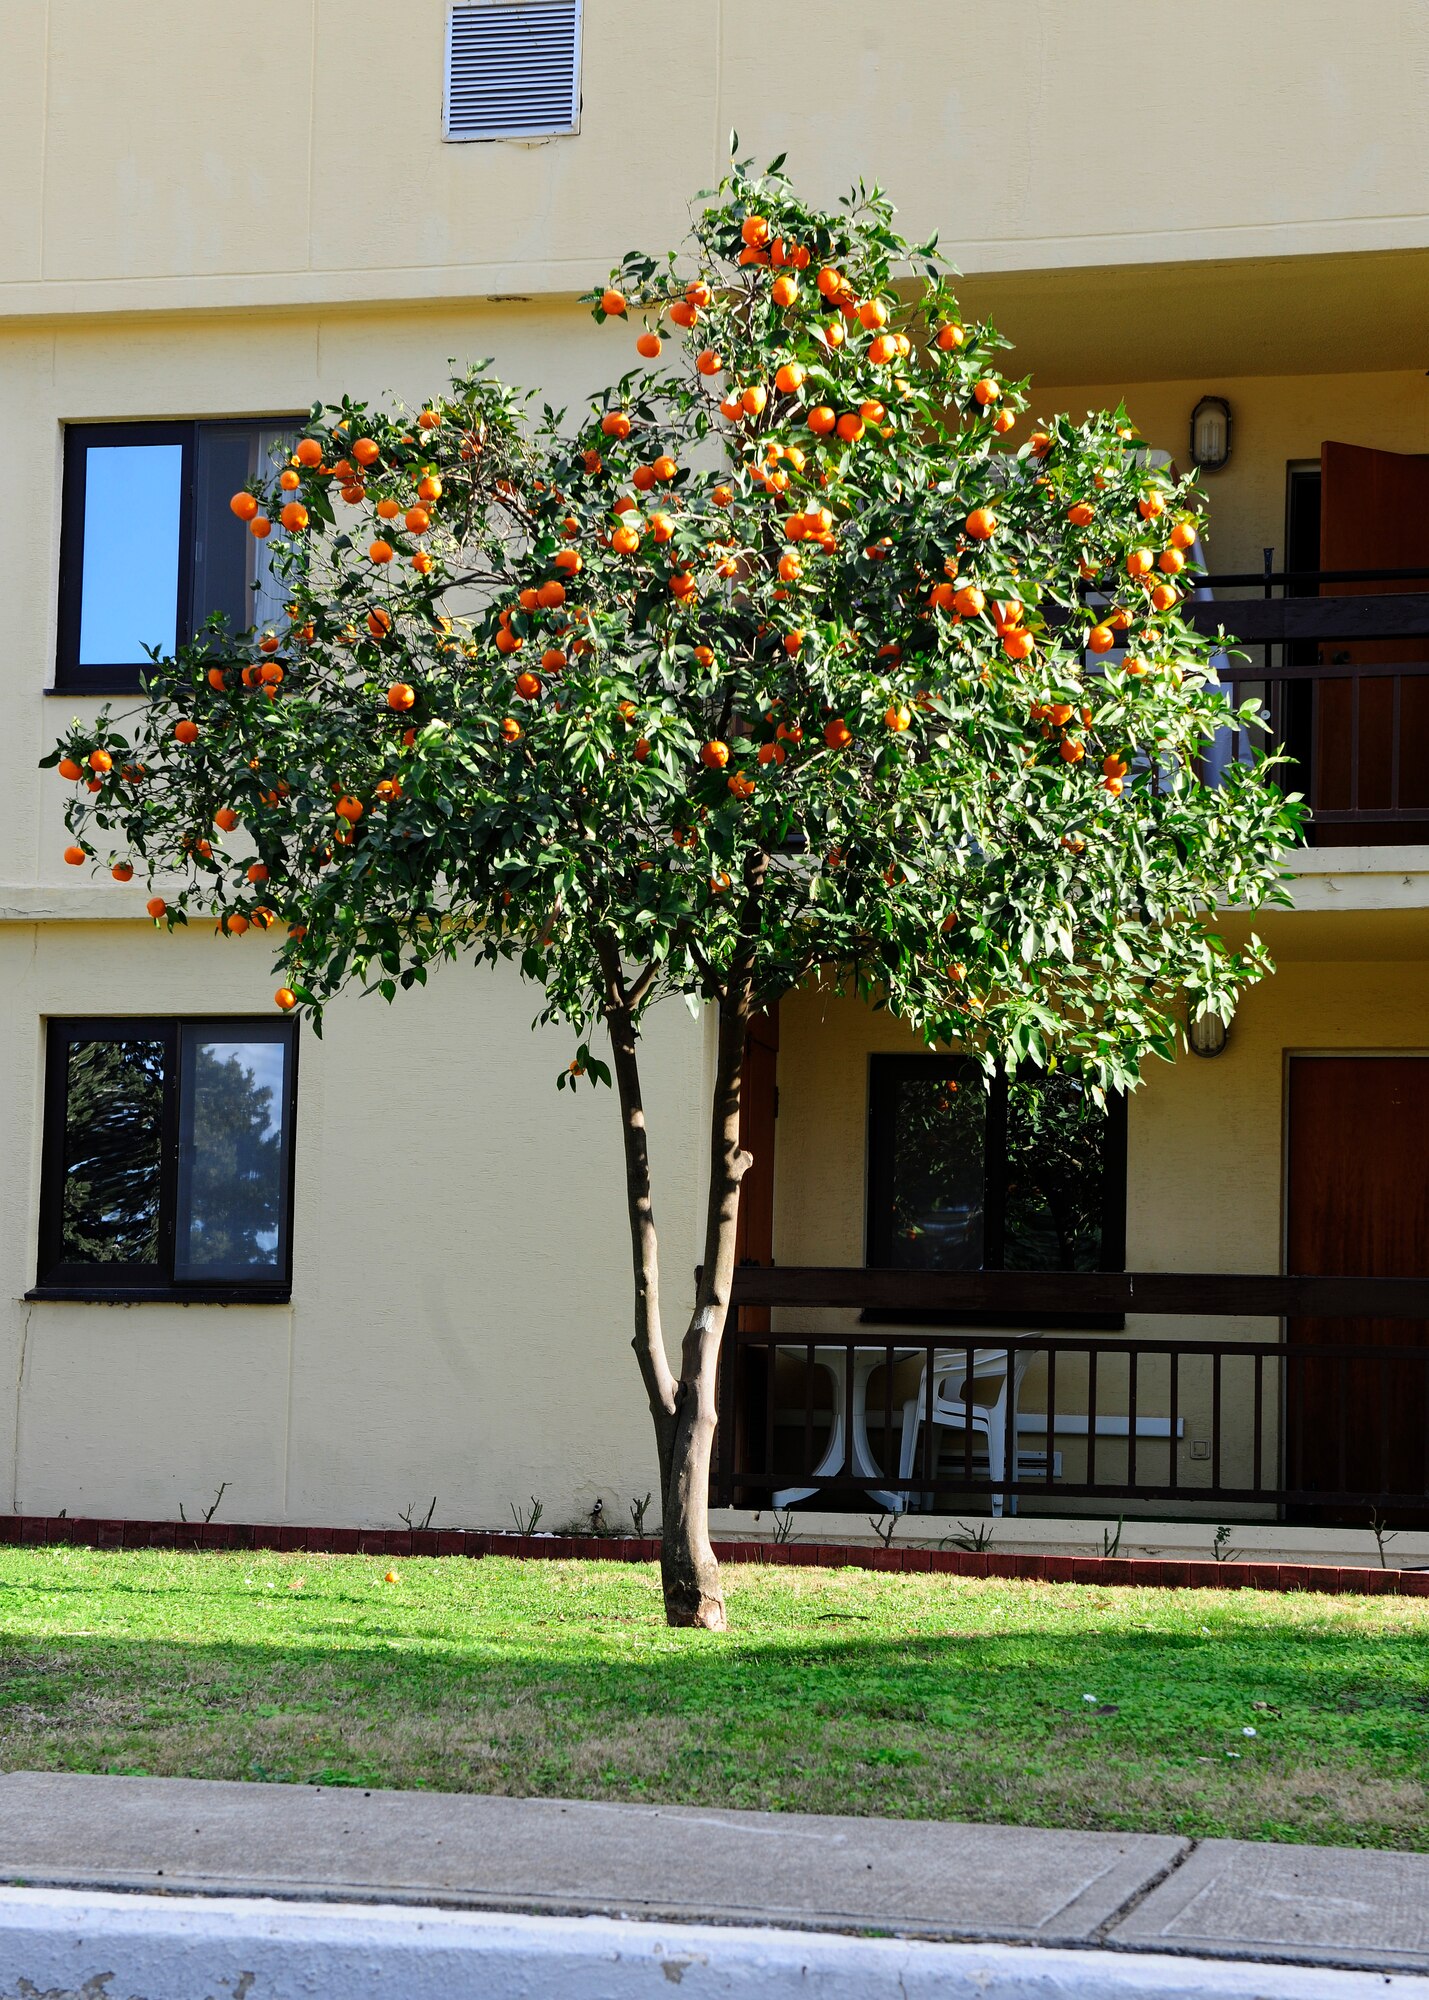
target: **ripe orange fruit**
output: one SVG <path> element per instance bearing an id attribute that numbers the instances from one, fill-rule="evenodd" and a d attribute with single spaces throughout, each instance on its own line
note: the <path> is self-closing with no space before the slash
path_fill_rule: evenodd
<path id="1" fill-rule="evenodd" d="M 342 500 L 349 505 L 359 504 L 365 496 L 366 487 L 359 482 L 354 481 L 343 485 L 340 490 Z"/>
<path id="2" fill-rule="evenodd" d="M 313 438 L 306 437 L 299 440 L 295 448 L 294 456 L 301 465 L 311 468 L 322 464 L 323 450 L 321 443 Z"/>
<path id="3" fill-rule="evenodd" d="M 652 463 L 651 469 L 657 482 L 668 483 L 674 479 L 678 471 L 677 461 L 667 454 L 661 454 Z"/>
<path id="4" fill-rule="evenodd" d="M 218 928 L 226 934 L 238 936 L 245 934 L 250 927 L 249 919 L 240 912 L 225 914 L 220 920 Z"/>
<path id="5" fill-rule="evenodd" d="M 906 731 L 911 725 L 911 711 L 903 704 L 893 704 L 885 711 L 884 718 L 885 724 L 891 731 L 898 732 Z"/>
<path id="6" fill-rule="evenodd" d="M 858 308 L 858 316 L 860 323 L 866 330 L 877 331 L 886 325 L 888 317 L 888 310 L 881 300 L 875 298 L 864 301 Z"/>
<path id="7" fill-rule="evenodd" d="M 259 513 L 249 521 L 249 531 L 257 539 L 265 539 L 271 534 L 272 524 L 269 518 Z"/>
<path id="8" fill-rule="evenodd" d="M 233 830 L 238 823 L 238 817 L 235 811 L 230 807 L 225 806 L 219 809 L 215 815 L 214 822 L 219 829 L 225 832 Z"/>
<path id="9" fill-rule="evenodd" d="M 943 352 L 950 352 L 962 346 L 965 336 L 963 327 L 955 322 L 944 322 L 938 329 L 934 337 L 934 345 Z"/>
<path id="10" fill-rule="evenodd" d="M 567 576 L 572 576 L 579 572 L 582 566 L 582 557 L 575 549 L 562 549 L 557 551 L 553 559 L 553 566 Z"/>
<path id="11" fill-rule="evenodd" d="M 182 744 L 191 744 L 197 740 L 200 732 L 197 724 L 189 719 L 183 719 L 176 725 L 174 733 L 176 740 Z"/>
<path id="12" fill-rule="evenodd" d="M 558 581 L 553 579 L 545 582 L 539 587 L 537 594 L 539 606 L 549 609 L 560 608 L 566 601 L 566 592 L 564 586 Z"/>
<path id="13" fill-rule="evenodd" d="M 965 585 L 955 591 L 954 606 L 962 617 L 974 617 L 980 615 L 985 607 L 985 594 L 977 585 Z"/>
<path id="14" fill-rule="evenodd" d="M 1080 501 L 1073 504 L 1067 511 L 1067 519 L 1073 526 L 1084 527 L 1091 524 L 1095 511 L 1090 502 Z"/>
<path id="15" fill-rule="evenodd" d="M 639 532 L 630 527 L 622 526 L 615 530 L 611 537 L 611 546 L 614 552 L 626 555 L 636 553 L 640 544 Z"/>
<path id="16" fill-rule="evenodd" d="M 1188 550 L 1194 545 L 1197 531 L 1194 523 L 1188 520 L 1177 521 L 1171 531 L 1170 542 L 1177 549 Z"/>
<path id="17" fill-rule="evenodd" d="M 982 541 L 990 539 L 995 532 L 998 524 L 998 516 L 989 508 L 976 508 L 966 517 L 965 528 L 967 533 L 972 539 Z"/>
<path id="18" fill-rule="evenodd" d="M 847 746 L 852 740 L 852 733 L 842 716 L 831 719 L 825 726 L 823 736 L 825 744 L 832 749 L 839 749 Z"/>
<path id="19" fill-rule="evenodd" d="M 743 389 L 740 399 L 742 408 L 747 415 L 756 416 L 763 413 L 768 399 L 766 388 L 761 384 L 754 384 Z"/>
<path id="20" fill-rule="evenodd" d="M 619 439 L 623 439 L 629 436 L 631 428 L 630 418 L 621 410 L 609 410 L 602 417 L 601 427 L 603 434 Z"/>
<path id="21" fill-rule="evenodd" d="M 788 551 L 780 557 L 777 567 L 779 579 L 786 583 L 794 581 L 802 575 L 802 566 L 799 556 L 794 551 Z"/>
<path id="22" fill-rule="evenodd" d="M 632 475 L 632 483 L 638 492 L 647 492 L 652 489 L 656 481 L 656 476 L 652 465 L 641 465 L 636 468 Z"/>
<path id="23" fill-rule="evenodd" d="M 392 626 L 391 616 L 385 609 L 378 607 L 368 612 L 366 621 L 369 632 L 374 639 L 382 640 L 390 633 Z"/>
<path id="24" fill-rule="evenodd" d="M 430 515 L 424 507 L 416 505 L 408 509 L 404 517 L 405 525 L 409 532 L 415 535 L 425 534 L 430 527 Z"/>
<path id="25" fill-rule="evenodd" d="M 727 777 L 727 789 L 735 798 L 746 799 L 753 795 L 755 788 L 753 780 L 744 774 L 736 772 Z"/>
<path id="26" fill-rule="evenodd" d="M 999 410 L 993 421 L 994 432 L 999 435 L 1004 435 L 1014 427 L 1017 421 L 1016 414 L 1011 410 L 1005 407 Z"/>
<path id="27" fill-rule="evenodd" d="M 388 687 L 386 699 L 389 709 L 396 712 L 404 712 L 413 708 L 416 698 L 415 689 L 408 683 L 395 683 Z"/>
<path id="28" fill-rule="evenodd" d="M 259 510 L 258 500 L 252 495 L 244 490 L 234 494 L 229 503 L 231 511 L 240 521 L 251 522 Z"/>
<path id="29" fill-rule="evenodd" d="M 871 342 L 868 351 L 868 359 L 874 366 L 886 366 L 897 358 L 899 352 L 896 340 L 893 336 L 881 334 Z"/>
<path id="30" fill-rule="evenodd" d="M 637 352 L 643 357 L 649 359 L 657 358 L 662 350 L 662 343 L 660 338 L 655 332 L 646 332 L 638 338 L 636 344 Z"/>
<path id="31" fill-rule="evenodd" d="M 1152 591 L 1150 600 L 1154 608 L 1161 613 L 1168 610 L 1178 602 L 1180 593 L 1172 584 L 1165 583 L 1158 586 Z"/>
<path id="32" fill-rule="evenodd" d="M 770 225 L 767 218 L 757 215 L 749 215 L 743 222 L 741 228 L 741 239 L 746 246 L 758 248 L 766 244 L 770 236 Z"/>
<path id="33" fill-rule="evenodd" d="M 676 525 L 672 516 L 662 511 L 657 511 L 650 516 L 647 525 L 653 540 L 658 544 L 664 544 L 672 539 Z"/>
<path id="34" fill-rule="evenodd" d="M 541 684 L 537 676 L 529 671 L 524 671 L 517 675 L 515 682 L 515 692 L 521 699 L 532 700 L 539 696 Z"/>
<path id="35" fill-rule="evenodd" d="M 168 907 L 163 899 L 156 896 L 146 902 L 146 910 L 149 916 L 156 920 L 164 916 Z"/>
<path id="36" fill-rule="evenodd" d="M 1162 551 L 1157 560 L 1158 567 L 1168 575 L 1177 575 L 1184 569 L 1185 559 L 1180 549 L 1173 546 Z"/>
<path id="37" fill-rule="evenodd" d="M 401 512 L 401 508 L 396 500 L 390 497 L 385 497 L 377 502 L 376 512 L 381 519 L 388 520 L 395 520 Z"/>
<path id="38" fill-rule="evenodd" d="M 280 488 L 285 491 L 292 492 L 299 488 L 301 481 L 299 473 L 291 467 L 283 469 L 278 482 Z"/>
<path id="39" fill-rule="evenodd" d="M 792 657 L 798 653 L 802 647 L 805 635 L 802 630 L 794 629 L 785 634 L 782 642 L 785 652 Z"/>
<path id="40" fill-rule="evenodd" d="M 411 559 L 413 569 L 420 575 L 428 575 L 434 567 L 434 558 L 427 550 L 417 550 Z"/>
<path id="41" fill-rule="evenodd" d="M 843 345 L 845 338 L 845 330 L 839 322 L 835 321 L 827 324 L 822 330 L 826 344 L 830 347 L 836 349 Z"/>
<path id="42" fill-rule="evenodd" d="M 495 643 L 498 650 L 504 654 L 510 654 L 521 649 L 524 643 L 522 639 L 503 626 L 496 634 Z"/>
<path id="43" fill-rule="evenodd" d="M 1138 510 L 1142 519 L 1149 521 L 1166 512 L 1164 498 L 1158 493 L 1153 491 L 1139 499 Z"/>
<path id="44" fill-rule="evenodd" d="M 782 308 L 787 308 L 795 303 L 799 292 L 798 282 L 792 276 L 785 274 L 776 279 L 771 287 L 771 298 L 776 305 Z"/>
<path id="45" fill-rule="evenodd" d="M 1022 628 L 1014 628 L 1006 631 L 1003 636 L 1003 647 L 1005 655 L 1011 660 L 1020 661 L 1030 657 L 1035 648 L 1035 639 L 1032 633 Z"/>
<path id="46" fill-rule="evenodd" d="M 335 809 L 337 814 L 350 824 L 354 824 L 362 817 L 364 810 L 363 803 L 353 795 L 345 794 L 338 801 Z"/>
<path id="47" fill-rule="evenodd" d="M 677 325 L 686 329 L 693 327 L 698 321 L 698 311 L 694 305 L 685 300 L 680 300 L 673 303 L 668 309 L 670 319 Z"/>
<path id="48" fill-rule="evenodd" d="M 1153 559 L 1151 550 L 1142 546 L 1129 551 L 1126 558 L 1125 567 L 1128 575 L 1134 578 L 1142 577 L 1149 573 L 1153 565 Z"/>
<path id="49" fill-rule="evenodd" d="M 835 411 L 827 405 L 816 405 L 809 411 L 806 419 L 807 427 L 817 435 L 827 435 L 835 429 L 838 420 Z"/>
<path id="50" fill-rule="evenodd" d="M 246 872 L 248 881 L 256 885 L 269 879 L 269 871 L 265 864 L 258 862 L 251 865 Z"/>
<path id="51" fill-rule="evenodd" d="M 816 279 L 817 289 L 825 298 L 834 298 L 843 288 L 845 281 L 841 273 L 829 267 L 824 267 L 819 272 Z"/>
<path id="52" fill-rule="evenodd" d="M 620 292 L 613 288 L 607 288 L 602 294 L 600 303 L 603 311 L 610 316 L 623 316 L 626 311 L 626 300 Z"/>
<path id="53" fill-rule="evenodd" d="M 101 749 L 97 749 L 91 752 L 87 761 L 91 770 L 98 775 L 104 775 L 112 771 L 112 759 L 109 753 Z"/>
<path id="54" fill-rule="evenodd" d="M 726 484 L 719 484 L 714 487 L 711 494 L 712 503 L 716 506 L 723 508 L 731 505 L 734 497 L 733 489 Z"/>
<path id="55" fill-rule="evenodd" d="M 133 879 L 134 869 L 132 865 L 126 862 L 121 862 L 113 865 L 110 872 L 116 881 L 126 883 Z"/>
<path id="56" fill-rule="evenodd" d="M 701 748 L 700 759 L 708 769 L 723 769 L 728 763 L 730 754 L 728 745 L 721 740 L 708 740 Z"/>
<path id="57" fill-rule="evenodd" d="M 866 428 L 863 420 L 857 413 L 849 412 L 838 417 L 836 424 L 837 436 L 849 442 L 856 442 L 862 438 Z"/>
<path id="58" fill-rule="evenodd" d="M 705 349 L 696 358 L 696 367 L 698 372 L 707 377 L 719 373 L 723 365 L 721 356 L 714 349 Z"/>
<path id="59" fill-rule="evenodd" d="M 711 667 L 714 662 L 714 652 L 707 646 L 696 646 L 693 651 L 693 656 L 697 664 L 705 668 Z"/>
<path id="60" fill-rule="evenodd" d="M 83 775 L 82 768 L 74 759 L 67 757 L 60 760 L 57 767 L 58 773 L 61 777 L 71 781 L 78 781 Z"/>
<path id="61" fill-rule="evenodd" d="M 371 561 L 376 564 L 385 564 L 392 561 L 394 553 L 392 545 L 383 539 L 375 539 L 370 545 L 368 553 Z"/>
<path id="62" fill-rule="evenodd" d="M 418 483 L 417 492 L 420 500 L 429 505 L 440 499 L 443 491 L 442 479 L 434 473 L 427 473 Z"/>
<path id="63" fill-rule="evenodd" d="M 1064 737 L 1059 744 L 1059 754 L 1064 762 L 1073 763 L 1081 761 L 1085 754 L 1085 746 L 1081 741 Z"/>
<path id="64" fill-rule="evenodd" d="M 640 736 L 633 745 L 633 754 L 636 760 L 642 762 L 646 761 L 650 755 L 651 745 L 649 739 Z"/>
<path id="65" fill-rule="evenodd" d="M 359 466 L 365 468 L 369 467 L 380 457 L 380 448 L 374 440 L 367 438 L 359 438 L 352 447 L 352 457 Z"/>
<path id="66" fill-rule="evenodd" d="M 670 578 L 669 589 L 676 599 L 682 601 L 693 598 L 697 593 L 697 585 L 692 577 L 684 573 L 677 573 Z"/>
<path id="67" fill-rule="evenodd" d="M 1105 652 L 1114 646 L 1116 637 L 1114 630 L 1109 624 L 1103 622 L 1093 626 L 1087 635 L 1087 645 L 1089 650 L 1095 653 Z"/>
<path id="68" fill-rule="evenodd" d="M 500 728 L 501 735 L 508 742 L 516 742 L 522 734 L 521 725 L 512 717 L 503 718 Z"/>
<path id="69" fill-rule="evenodd" d="M 999 400 L 1002 394 L 1001 384 L 994 377 L 982 377 L 974 385 L 973 393 L 977 402 L 985 407 Z"/>
<path id="70" fill-rule="evenodd" d="M 297 1005 L 297 997 L 291 988 L 285 986 L 277 989 L 274 995 L 275 1004 L 281 1011 L 290 1011 Z"/>

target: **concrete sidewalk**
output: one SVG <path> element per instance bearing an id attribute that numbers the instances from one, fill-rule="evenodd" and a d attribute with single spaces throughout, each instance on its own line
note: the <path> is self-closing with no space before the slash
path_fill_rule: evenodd
<path id="1" fill-rule="evenodd" d="M 457 1909 L 878 1934 L 913 1940 L 980 1941 L 1429 1973 L 1429 1856 L 1152 1836 L 476 1796 L 25 1773 L 0 1775 L 0 1883 L 66 1889 L 445 1906 Z"/>

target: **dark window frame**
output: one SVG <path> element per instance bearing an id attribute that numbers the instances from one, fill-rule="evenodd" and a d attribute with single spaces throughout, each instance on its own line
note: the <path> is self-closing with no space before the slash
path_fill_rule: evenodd
<path id="1" fill-rule="evenodd" d="M 181 446 L 181 486 L 175 620 L 176 643 L 183 644 L 192 635 L 197 529 L 198 444 L 202 430 L 251 431 L 286 425 L 300 431 L 306 416 L 281 415 L 266 417 L 71 423 L 64 425 L 58 601 L 54 682 L 45 692 L 70 696 L 82 691 L 97 695 L 140 692 L 146 663 L 79 664 L 82 617 L 83 570 L 88 451 L 91 446 L 136 444 Z"/>
<path id="2" fill-rule="evenodd" d="M 971 1090 L 985 1088 L 980 1065 L 970 1057 L 874 1054 L 868 1060 L 865 1264 L 875 1268 L 892 1267 L 891 1221 L 896 1085 L 903 1078 L 946 1079 Z M 1008 1076 L 1003 1071 L 989 1083 L 983 1154 L 984 1188 L 984 1250 L 981 1270 L 1004 1270 L 1005 1202 Z M 1127 1157 L 1126 1096 L 1115 1093 L 1108 1098 L 1107 1148 L 1104 1156 L 1100 1270 L 1120 1271 L 1125 1269 Z M 942 1312 L 868 1308 L 860 1316 L 866 1323 L 941 1326 L 994 1326 L 1008 1328 L 1122 1329 L 1124 1315 L 997 1313 L 964 1310 Z"/>
<path id="3" fill-rule="evenodd" d="M 185 1014 L 181 1016 L 53 1017 L 46 1023 L 44 1096 L 37 1277 L 26 1298 L 103 1302 L 286 1303 L 291 1299 L 296 1168 L 296 1115 L 300 1039 L 295 1020 Z M 284 1186 L 283 1271 L 273 1280 L 176 1279 L 175 1275 L 180 1112 L 180 1051 L 184 1029 L 229 1031 L 230 1037 L 283 1041 L 287 1044 Z M 68 1050 L 75 1042 L 106 1039 L 162 1041 L 165 1052 L 159 1197 L 160 1261 L 155 1265 L 79 1265 L 62 1258 L 65 1148 L 69 1070 Z"/>

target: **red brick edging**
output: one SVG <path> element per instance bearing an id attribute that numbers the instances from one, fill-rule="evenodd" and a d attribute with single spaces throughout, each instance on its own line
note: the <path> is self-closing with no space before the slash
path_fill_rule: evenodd
<path id="1" fill-rule="evenodd" d="M 725 1540 L 714 1543 L 720 1561 L 826 1567 L 851 1566 L 869 1570 L 1106 1585 L 1429 1596 L 1429 1571 L 1265 1562 L 1227 1562 L 1036 1555 L 845 1544 Z M 465 1530 L 397 1530 L 0 1515 L 0 1544 L 32 1546 L 71 1545 L 116 1549 L 272 1550 L 291 1553 L 535 1558 L 651 1562 L 659 1556 L 658 1539 L 576 1537 Z"/>

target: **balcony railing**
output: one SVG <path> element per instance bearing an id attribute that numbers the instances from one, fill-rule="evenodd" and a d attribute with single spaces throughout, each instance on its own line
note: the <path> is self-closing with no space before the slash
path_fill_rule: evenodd
<path id="1" fill-rule="evenodd" d="M 1124 1502 L 1180 1516 L 1343 1521 L 1429 1523 L 1429 1346 L 1414 1344 L 1417 1322 L 1429 1321 L 1429 1279 L 1149 1273 L 946 1273 L 909 1270 L 742 1267 L 735 1275 L 735 1319 L 722 1370 L 715 1503 L 761 1507 L 808 1499 L 824 1507 L 969 1509 L 1101 1512 Z M 1283 1320 L 1284 1338 L 1192 1338 L 1004 1333 L 993 1329 L 999 1316 L 1067 1313 Z M 805 1314 L 848 1309 L 962 1316 L 957 1330 L 810 1330 Z M 802 1323 L 772 1331 L 749 1324 L 772 1311 Z M 987 1314 L 989 1330 L 967 1332 L 967 1314 Z M 1018 1380 L 1018 1392 L 996 1400 L 1002 1378 Z M 1348 1319 L 1365 1338 L 1344 1337 Z"/>
<path id="2" fill-rule="evenodd" d="M 1429 777 L 1422 751 L 1429 720 L 1429 570 L 1276 571 L 1268 566 L 1260 573 L 1212 574 L 1200 580 L 1213 595 L 1187 600 L 1187 618 L 1208 636 L 1223 628 L 1237 652 L 1223 672 L 1244 699 L 1258 692 L 1264 699 L 1273 738 L 1296 759 L 1288 781 L 1307 795 L 1313 812 L 1312 839 L 1429 840 Z"/>

